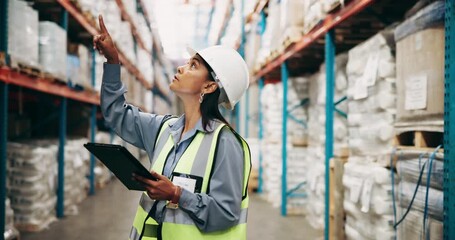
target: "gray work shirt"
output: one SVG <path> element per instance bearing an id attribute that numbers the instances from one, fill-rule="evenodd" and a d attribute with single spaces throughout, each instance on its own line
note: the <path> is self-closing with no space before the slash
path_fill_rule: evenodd
<path id="1" fill-rule="evenodd" d="M 179 207 L 189 214 L 200 231 L 209 232 L 228 229 L 238 223 L 240 216 L 244 175 L 244 164 L 243 149 L 236 137 L 229 129 L 223 129 L 219 136 L 219 143 L 215 157 L 212 175 L 209 186 L 208 193 L 193 193 L 183 189 L 179 202 Z M 122 139 L 146 151 L 150 160 L 152 159 L 155 141 L 160 127 L 166 116 L 141 112 L 137 107 L 126 103 L 124 94 L 127 90 L 120 80 L 120 64 L 104 64 L 103 80 L 101 91 L 101 108 L 106 124 L 112 128 Z M 170 125 L 171 133 L 174 139 L 182 139 L 174 147 L 169 155 L 165 165 L 163 175 L 169 177 L 175 166 L 197 132 L 211 132 L 215 130 L 208 126 L 206 131 L 202 128 L 201 118 L 194 128 L 188 131 L 180 138 L 184 126 L 185 118 L 183 114 L 174 124 Z M 156 212 L 151 216 L 159 223 L 163 222 L 165 207 L 165 201 L 160 201 Z"/>

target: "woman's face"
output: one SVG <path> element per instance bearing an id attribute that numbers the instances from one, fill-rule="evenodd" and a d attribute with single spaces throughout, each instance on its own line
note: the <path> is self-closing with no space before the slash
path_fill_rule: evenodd
<path id="1" fill-rule="evenodd" d="M 184 65 L 177 68 L 177 73 L 172 80 L 170 87 L 171 90 L 176 93 L 177 96 L 181 97 L 185 95 L 188 96 L 193 96 L 198 99 L 200 94 L 209 81 L 208 76 L 209 73 L 203 62 L 203 60 L 200 56 L 196 54 Z"/>

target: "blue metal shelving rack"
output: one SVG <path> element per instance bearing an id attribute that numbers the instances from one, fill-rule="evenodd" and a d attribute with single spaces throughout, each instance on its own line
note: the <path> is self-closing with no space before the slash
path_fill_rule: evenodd
<path id="1" fill-rule="evenodd" d="M 4 239 L 5 226 L 5 222 L 6 208 L 5 204 L 6 196 L 6 175 L 7 155 L 6 149 L 7 145 L 8 117 L 8 84 L 0 81 L 0 235 L 1 235 L 0 239 Z M 1 1 L 0 4 L 0 52 L 4 53 L 6 58 L 8 51 L 8 10 L 8 1 Z"/>
<path id="2" fill-rule="evenodd" d="M 455 235 L 455 210 L 455 179 L 454 175 L 455 167 L 455 150 L 452 148 L 455 143 L 455 85 L 454 81 L 455 75 L 455 48 L 454 44 L 455 34 L 455 2 L 452 0 L 446 0 L 445 11 L 445 86 L 444 109 L 444 240 L 454 239 Z"/>

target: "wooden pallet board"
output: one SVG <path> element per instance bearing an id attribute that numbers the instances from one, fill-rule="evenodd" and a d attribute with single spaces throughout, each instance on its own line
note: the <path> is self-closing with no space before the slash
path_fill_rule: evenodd
<path id="1" fill-rule="evenodd" d="M 45 229 L 52 223 L 56 221 L 57 219 L 53 217 L 51 217 L 41 224 L 37 225 L 38 224 L 24 224 L 16 223 L 15 226 L 18 230 L 28 232 L 39 232 Z"/>
<path id="2" fill-rule="evenodd" d="M 6 64 L 6 57 L 4 52 L 0 52 L 0 67 L 3 66 L 7 65 Z"/>
<path id="3" fill-rule="evenodd" d="M 344 229 L 345 221 L 345 212 L 343 207 L 344 195 L 344 189 L 342 183 L 342 177 L 344 173 L 344 164 L 348 161 L 348 157 L 336 157 L 331 159 L 330 166 L 330 192 L 329 196 L 330 200 L 330 205 L 329 209 L 330 213 L 329 238 L 331 240 L 345 240 L 345 233 Z"/>
<path id="4" fill-rule="evenodd" d="M 401 133 L 394 138 L 394 146 L 403 146 L 423 148 L 434 148 L 442 144 L 443 144 L 443 136 L 444 136 L 443 132 L 420 131 L 408 131 Z"/>

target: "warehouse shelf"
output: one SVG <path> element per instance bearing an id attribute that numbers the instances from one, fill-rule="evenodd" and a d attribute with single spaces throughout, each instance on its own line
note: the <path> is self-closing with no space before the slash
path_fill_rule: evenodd
<path id="1" fill-rule="evenodd" d="M 139 34 L 136 26 L 131 17 L 127 12 L 123 3 L 122 0 L 116 0 L 117 5 L 118 5 L 121 12 L 122 18 L 127 21 L 130 25 L 131 27 L 132 33 L 138 44 L 142 49 L 147 51 L 149 54 L 151 50 L 150 51 L 149 46 L 145 46 L 144 42 Z"/>
<path id="2" fill-rule="evenodd" d="M 99 30 L 79 11 L 73 3 L 68 0 L 57 0 L 60 5 L 66 9 L 77 21 L 80 25 L 88 31 L 91 35 L 95 35 L 99 34 Z M 132 73 L 143 86 L 148 89 L 151 89 L 155 87 L 153 84 L 147 82 L 142 74 L 135 65 L 131 63 L 118 48 L 119 54 L 119 58 L 123 66 L 131 73 Z M 155 86 L 161 91 L 166 88 L 160 86 Z M 167 97 L 167 93 L 166 95 L 164 91 L 163 96 Z M 122 12 L 126 13 L 124 10 Z M 132 20 L 129 17 L 128 19 Z M 137 30 L 136 33 L 137 35 Z"/>
<path id="3" fill-rule="evenodd" d="M 77 101 L 86 103 L 91 104 L 100 105 L 100 98 L 99 94 L 93 91 L 86 90 L 82 91 L 77 91 L 69 87 L 65 84 L 55 81 L 51 81 L 50 79 L 40 78 L 36 78 L 30 77 L 21 73 L 14 71 L 7 67 L 0 67 L 0 80 L 7 84 L 11 84 L 27 88 L 41 92 L 62 97 L 65 97 Z"/>
<path id="4" fill-rule="evenodd" d="M 287 88 L 288 76 L 299 76 L 317 71 L 322 63 L 326 63 L 326 116 L 325 137 L 326 141 L 325 148 L 325 174 L 325 182 L 329 183 L 329 162 L 333 154 L 333 140 L 334 132 L 333 128 L 334 112 L 338 110 L 335 105 L 345 98 L 335 102 L 333 98 L 334 84 L 334 64 L 335 54 L 349 50 L 398 20 L 403 20 L 405 11 L 411 8 L 415 1 L 398 2 L 396 1 L 352 0 L 330 12 L 311 30 L 306 34 L 302 34 L 298 40 L 286 46 L 281 48 L 280 52 L 275 51 L 268 62 L 255 72 L 251 82 L 259 84 L 259 97 L 264 84 L 272 82 L 281 81 L 283 85 L 283 107 L 282 164 L 283 168 L 282 177 L 282 200 L 281 211 L 283 216 L 287 214 L 286 203 L 289 195 L 286 176 L 287 160 L 286 148 L 287 144 L 287 121 L 288 117 Z M 325 239 L 328 239 L 329 223 L 329 184 L 326 184 L 325 197 Z M 446 8 L 446 29 L 450 29 L 449 21 L 454 22 L 452 18 L 455 14 L 452 1 L 445 1 L 452 6 Z M 249 23 L 258 10 L 265 11 L 268 1 L 258 1 L 254 13 L 249 14 L 244 24 Z M 259 183 L 258 192 L 262 191 L 262 155 L 259 154 Z M 262 113 L 259 109 L 259 140 L 263 139 Z M 454 188 L 452 183 L 445 191 L 446 196 L 453 196 Z M 446 144 L 455 140 L 453 133 L 449 136 L 446 130 Z M 454 223 L 449 223 L 450 216 L 445 218 L 444 227 L 449 226 Z M 453 67 L 449 68 L 446 63 L 446 73 L 453 73 Z M 445 146 L 445 158 L 450 160 L 449 152 Z M 446 99 L 446 114 L 450 113 L 448 106 L 450 102 Z M 446 92 L 449 92 L 448 85 L 449 80 L 446 74 Z M 448 185 L 454 179 L 447 177 L 446 181 Z M 236 48 L 242 44 L 240 40 L 236 44 Z M 446 58 L 454 55 L 446 53 Z M 447 45 L 449 41 L 446 41 L 446 49 L 450 49 Z M 447 163 L 444 169 L 450 169 Z M 386 17 L 380 13 L 387 13 Z M 339 113 L 346 118 L 346 114 Z M 449 236 L 445 234 L 445 240 Z M 445 36 L 450 36 L 447 32 Z M 447 200 L 444 205 L 448 205 Z M 453 209 L 449 209 L 453 214 Z M 449 231 L 447 227 L 445 233 Z"/>

